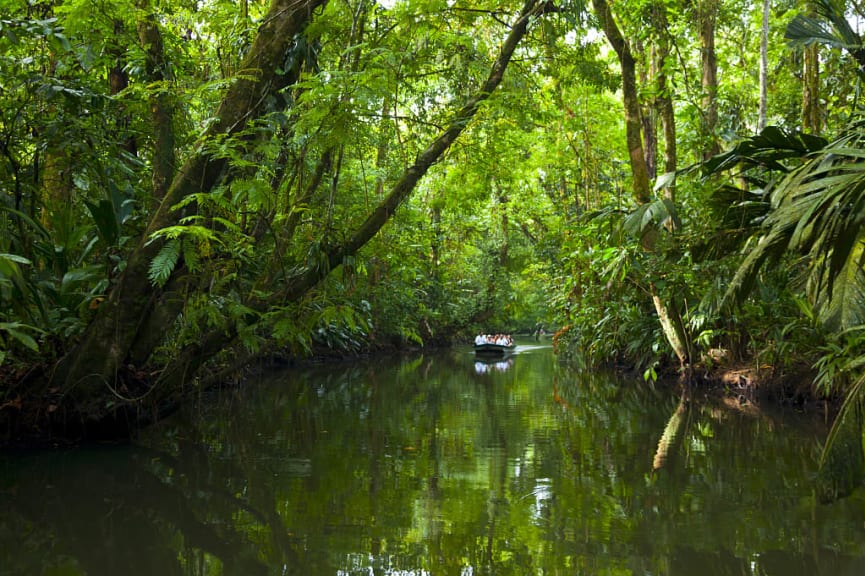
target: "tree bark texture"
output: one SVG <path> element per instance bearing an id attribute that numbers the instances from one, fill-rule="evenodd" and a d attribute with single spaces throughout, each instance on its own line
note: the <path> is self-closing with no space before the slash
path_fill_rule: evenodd
<path id="1" fill-rule="evenodd" d="M 656 128 L 657 120 L 655 106 L 652 100 L 642 102 L 641 117 L 643 133 L 644 151 L 645 158 L 649 180 L 654 181 L 657 175 L 658 137 Z M 653 47 L 647 47 L 642 50 L 643 56 L 642 60 L 643 64 L 640 68 L 640 83 L 645 86 L 650 85 L 650 79 L 657 76 L 656 63 L 654 55 L 655 51 Z"/>
<path id="2" fill-rule="evenodd" d="M 623 100 L 625 104 L 626 136 L 629 148 L 631 168 L 634 181 L 634 193 L 636 201 L 640 204 L 651 202 L 651 190 L 645 158 L 642 147 L 640 112 L 636 82 L 634 58 L 615 21 L 606 0 L 592 0 L 595 11 L 607 37 L 617 54 L 622 68 L 623 86 Z M 687 341 L 680 315 L 674 303 L 665 304 L 652 284 L 651 289 L 653 303 L 666 338 L 676 354 L 682 367 L 689 363 Z"/>
<path id="3" fill-rule="evenodd" d="M 119 19 L 114 21 L 114 33 L 115 41 L 109 44 L 107 48 L 108 55 L 114 59 L 114 63 L 108 72 L 109 90 L 110 95 L 118 95 L 129 86 L 129 76 L 126 70 L 126 63 L 124 51 L 121 40 L 124 30 L 123 22 Z M 121 104 L 116 122 L 118 140 L 122 142 L 123 149 L 132 156 L 137 156 L 137 143 L 134 135 L 130 133 L 131 116 L 124 112 L 124 108 Z"/>
<path id="4" fill-rule="evenodd" d="M 149 99 L 152 126 L 154 131 L 154 140 L 152 166 L 152 196 L 159 201 L 164 197 L 172 180 L 175 168 L 175 164 L 174 103 L 168 84 L 171 80 L 169 72 L 169 64 L 165 57 L 162 37 L 155 15 L 151 10 L 138 21 L 137 30 L 140 43 L 145 52 L 145 69 L 151 86 L 155 86 L 155 90 Z M 147 9 L 146 2 L 140 2 L 140 8 Z"/>
<path id="5" fill-rule="evenodd" d="M 802 118 L 802 130 L 807 133 L 819 135 L 822 129 L 822 119 L 821 108 L 819 99 L 820 93 L 819 87 L 820 83 L 819 74 L 819 56 L 817 44 L 812 44 L 804 48 L 803 75 Z"/>
<path id="6" fill-rule="evenodd" d="M 665 303 L 660 297 L 655 287 L 651 287 L 653 303 L 660 323 L 665 336 L 679 361 L 681 367 L 687 367 L 690 363 L 690 356 L 688 342 L 687 332 L 677 306 L 673 302 Z"/>
<path id="7" fill-rule="evenodd" d="M 698 24 L 701 49 L 701 65 L 702 73 L 701 77 L 702 93 L 703 132 L 705 140 L 705 146 L 703 152 L 703 159 L 705 160 L 719 153 L 720 147 L 716 135 L 718 120 L 717 89 L 717 58 L 715 46 L 715 29 L 717 13 L 719 4 L 717 0 L 700 0 L 698 7 Z"/>
<path id="8" fill-rule="evenodd" d="M 633 181 L 633 190 L 634 196 L 638 203 L 645 203 L 651 200 L 650 180 L 644 154 L 641 131 L 641 118 L 636 79 L 636 63 L 628 44 L 622 35 L 614 19 L 607 0 L 591 0 L 604 32 L 619 58 L 622 74 L 622 85 L 626 127 L 626 137 Z"/>

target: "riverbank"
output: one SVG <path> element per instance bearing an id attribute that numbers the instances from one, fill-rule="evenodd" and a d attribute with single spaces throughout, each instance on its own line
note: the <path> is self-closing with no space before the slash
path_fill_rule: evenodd
<path id="1" fill-rule="evenodd" d="M 121 439 L 171 414 L 207 389 L 244 386 L 263 371 L 282 366 L 298 366 L 353 361 L 357 359 L 421 353 L 425 350 L 437 350 L 454 344 L 442 340 L 424 347 L 386 342 L 358 351 L 350 352 L 321 348 L 309 356 L 301 357 L 282 351 L 275 351 L 225 364 L 205 378 L 202 385 L 188 387 L 183 395 L 157 399 L 148 399 L 148 392 L 156 383 L 157 374 L 139 370 L 126 375 L 121 392 L 128 398 L 142 398 L 134 402 L 123 402 L 118 396 L 112 419 L 107 421 L 104 429 L 95 434 L 65 420 L 64 398 L 57 389 L 45 386 L 52 367 L 48 365 L 15 366 L 8 364 L 0 368 L 0 445 L 14 443 L 57 445 L 75 443 L 92 439 Z M 749 410 L 765 405 L 796 410 L 817 410 L 834 413 L 844 398 L 824 398 L 817 395 L 813 385 L 815 370 L 806 363 L 781 369 L 754 361 L 728 361 L 723 358 L 707 358 L 692 369 L 688 382 L 672 366 L 659 374 L 660 382 L 673 386 L 690 386 L 689 392 L 716 399 L 725 398 L 727 404 Z M 616 370 L 627 374 L 627 369 L 620 367 Z"/>

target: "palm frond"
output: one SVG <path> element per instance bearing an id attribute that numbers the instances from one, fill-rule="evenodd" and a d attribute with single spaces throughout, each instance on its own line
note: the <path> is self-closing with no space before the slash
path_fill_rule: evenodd
<path id="1" fill-rule="evenodd" d="M 714 156 L 700 166 L 704 176 L 708 177 L 737 168 L 743 171 L 754 168 L 759 168 L 786 173 L 797 166 L 800 159 L 827 146 L 827 141 L 821 137 L 797 132 L 790 132 L 776 126 L 768 126 L 761 132 L 738 143 L 730 151 Z M 792 166 L 788 165 L 790 160 L 796 160 Z"/>
<path id="2" fill-rule="evenodd" d="M 675 204 L 669 198 L 658 198 L 653 201 L 640 205 L 624 219 L 623 226 L 625 232 L 637 238 L 642 238 L 652 231 L 663 228 L 672 229 L 681 228 L 681 224 Z"/>
<path id="3" fill-rule="evenodd" d="M 865 272 L 862 267 L 862 260 L 865 256 L 865 242 L 860 238 L 841 271 L 835 279 L 831 293 L 821 288 L 827 285 L 826 281 L 816 284 L 809 282 L 807 288 L 808 297 L 813 301 L 821 323 L 829 329 L 835 331 L 841 331 L 865 324 Z"/>
<path id="4" fill-rule="evenodd" d="M 814 296 L 818 294 L 824 310 L 838 310 L 839 303 L 834 302 L 836 280 L 843 277 L 847 284 L 838 291 L 838 296 L 849 295 L 864 288 L 854 288 L 849 283 L 865 280 L 856 270 L 864 256 L 857 247 L 862 238 L 862 226 L 865 221 L 865 137 L 860 126 L 854 125 L 847 133 L 815 154 L 804 164 L 786 175 L 771 192 L 770 201 L 771 209 L 763 224 L 763 234 L 750 251 L 731 282 L 723 301 L 725 307 L 738 302 L 749 293 L 762 265 L 788 252 L 806 257 L 808 264 L 808 283 Z M 837 313 L 828 313 L 827 318 L 837 318 Z"/>
<path id="5" fill-rule="evenodd" d="M 729 285 L 720 305 L 721 309 L 728 309 L 743 301 L 751 292 L 755 284 L 758 275 L 764 264 L 778 260 L 786 251 L 789 233 L 789 228 L 773 228 L 768 233 L 757 239 L 755 245 L 748 251 L 744 260 L 737 270 Z"/>
<path id="6" fill-rule="evenodd" d="M 785 37 L 791 47 L 805 47 L 814 44 L 821 44 L 840 49 L 845 49 L 849 47 L 843 39 L 834 33 L 824 22 L 824 21 L 798 14 L 793 19 L 788 25 L 785 32 Z"/>
<path id="7" fill-rule="evenodd" d="M 859 64 L 858 74 L 862 75 L 865 67 L 865 47 L 860 36 L 853 28 L 847 18 L 846 9 L 847 3 L 840 0 L 811 0 L 810 4 L 816 13 L 816 17 L 801 15 L 797 15 L 788 25 L 784 34 L 791 46 L 807 46 L 816 43 L 847 51 Z"/>

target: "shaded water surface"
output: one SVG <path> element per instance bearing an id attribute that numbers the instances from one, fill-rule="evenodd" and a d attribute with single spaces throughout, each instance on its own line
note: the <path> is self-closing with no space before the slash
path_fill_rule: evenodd
<path id="1" fill-rule="evenodd" d="M 818 445 L 826 431 L 818 419 L 751 411 L 748 404 L 681 403 L 676 395 L 608 375 L 576 373 L 558 364 L 548 347 L 523 343 L 514 357 L 499 363 L 477 364 L 468 349 L 408 359 L 365 361 L 274 373 L 247 390 L 224 392 L 147 432 L 134 445 L 0 455 L 0 574 L 143 574 L 464 575 L 491 574 L 800 575 L 865 573 L 865 500 L 862 489 L 830 505 L 815 504 L 813 485 Z"/>

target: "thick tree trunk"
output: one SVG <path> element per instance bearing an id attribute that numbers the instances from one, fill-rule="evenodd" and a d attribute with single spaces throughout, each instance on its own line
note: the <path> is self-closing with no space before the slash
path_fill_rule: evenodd
<path id="1" fill-rule="evenodd" d="M 705 142 L 703 153 L 703 160 L 707 159 L 719 153 L 720 149 L 716 134 L 718 121 L 717 88 L 717 59 L 715 47 L 715 27 L 718 8 L 718 0 L 700 0 L 698 6 L 698 23 L 701 52 L 702 73 L 701 77 L 702 93 L 703 131 Z"/>
<path id="2" fill-rule="evenodd" d="M 50 230 L 54 229 L 54 220 L 61 216 L 61 212 L 68 209 L 72 202 L 74 189 L 73 177 L 73 159 L 64 143 L 59 143 L 46 149 L 41 162 L 40 189 L 40 195 L 42 207 L 41 224 Z"/>
<path id="3" fill-rule="evenodd" d="M 812 44 L 804 48 L 803 77 L 802 118 L 802 128 L 804 132 L 819 135 L 822 129 L 821 110 L 819 99 L 819 56 L 817 44 Z"/>
<path id="4" fill-rule="evenodd" d="M 175 167 L 174 105 L 170 90 L 166 84 L 171 81 L 169 64 L 165 57 L 162 36 L 154 13 L 149 12 L 139 20 L 137 28 L 140 43 L 145 52 L 145 67 L 149 81 L 156 92 L 150 95 L 151 120 L 154 131 L 154 141 L 152 165 L 152 196 L 159 201 L 164 197 L 173 178 Z M 145 2 L 140 2 L 140 8 L 146 8 Z"/>
<path id="5" fill-rule="evenodd" d="M 677 168 L 677 151 L 675 118 L 673 106 L 673 101 L 666 71 L 667 62 L 670 51 L 670 40 L 667 28 L 666 6 L 662 3 L 657 3 L 653 10 L 653 18 L 658 38 L 658 42 L 656 55 L 657 61 L 656 67 L 657 73 L 655 80 L 657 94 L 655 103 L 661 122 L 664 139 L 664 173 L 674 172 Z M 668 186 L 664 191 L 665 196 L 671 200 L 675 199 L 675 186 Z"/>
<path id="6" fill-rule="evenodd" d="M 126 67 L 124 48 L 121 44 L 121 39 L 124 32 L 123 22 L 115 19 L 114 24 L 115 41 L 107 48 L 109 57 L 114 58 L 114 63 L 108 72 L 109 86 L 109 94 L 117 95 L 127 88 L 129 83 L 129 78 Z M 137 156 L 137 143 L 135 138 L 129 131 L 131 116 L 125 112 L 124 108 L 121 104 L 117 121 L 117 139 L 122 142 L 123 149 L 132 156 Z"/>
<path id="7" fill-rule="evenodd" d="M 657 119 L 655 105 L 655 96 L 643 97 L 640 106 L 640 114 L 642 126 L 642 138 L 648 175 L 650 182 L 655 180 L 657 176 L 657 168 L 658 148 Z M 651 45 L 645 45 L 639 41 L 634 43 L 634 49 L 638 66 L 638 85 L 649 86 L 657 75 L 655 55 L 655 47 Z"/>
<path id="8" fill-rule="evenodd" d="M 657 175 L 658 137 L 656 129 L 657 116 L 653 102 L 646 102 L 642 109 L 641 116 L 642 120 L 645 149 L 644 151 L 648 175 L 650 181 L 656 180 Z M 643 83 L 648 85 L 649 79 L 649 75 L 645 73 Z"/>
<path id="9" fill-rule="evenodd" d="M 39 198 L 35 205 L 41 205 L 40 221 L 46 229 L 51 230 L 55 229 L 55 220 L 61 217 L 63 211 L 68 211 L 74 195 L 73 166 L 75 161 L 70 152 L 67 143 L 59 139 L 55 138 L 49 140 L 39 165 L 41 169 L 38 175 L 39 189 Z M 55 76 L 56 62 L 52 56 L 46 75 Z M 16 194 L 16 210 L 23 210 L 20 195 Z M 22 232 L 21 238 L 27 238 Z"/>

